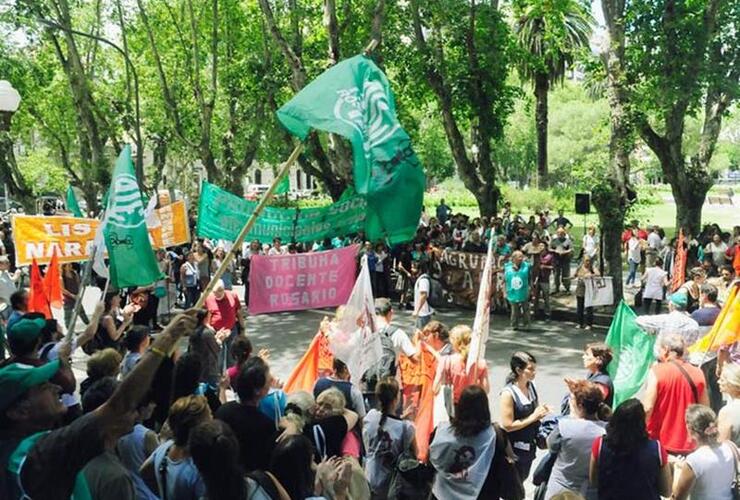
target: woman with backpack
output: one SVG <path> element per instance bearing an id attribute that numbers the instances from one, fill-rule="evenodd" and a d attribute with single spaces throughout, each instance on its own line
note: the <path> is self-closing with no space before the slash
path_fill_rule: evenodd
<path id="1" fill-rule="evenodd" d="M 367 453 L 364 468 L 371 490 L 373 499 L 383 499 L 388 498 L 388 490 L 394 469 L 399 458 L 407 452 L 415 456 L 416 452 L 415 430 L 412 422 L 399 418 L 398 413 L 400 398 L 399 383 L 393 378 L 389 377 L 382 380 L 376 385 L 375 392 L 377 400 L 380 405 L 380 411 L 372 408 L 364 419 L 362 432 L 364 444 Z"/>

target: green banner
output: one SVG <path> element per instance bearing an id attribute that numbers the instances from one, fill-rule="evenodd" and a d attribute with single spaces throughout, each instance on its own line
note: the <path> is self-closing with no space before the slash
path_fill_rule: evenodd
<path id="1" fill-rule="evenodd" d="M 262 242 L 272 242 L 273 238 L 280 237 L 283 242 L 311 242 L 354 233 L 364 228 L 367 206 L 364 196 L 346 193 L 339 201 L 327 207 L 302 209 L 289 209 L 270 207 L 264 209 L 246 239 L 247 241 L 256 239 Z M 216 186 L 204 181 L 201 188 L 196 231 L 199 237 L 234 241 L 256 207 L 258 203 L 243 199 Z"/>

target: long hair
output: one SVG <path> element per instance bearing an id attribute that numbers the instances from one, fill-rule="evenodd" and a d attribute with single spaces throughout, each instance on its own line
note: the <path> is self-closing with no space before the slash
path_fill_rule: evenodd
<path id="1" fill-rule="evenodd" d="M 222 500 L 243 499 L 248 497 L 247 485 L 239 460 L 239 443 L 230 426 L 219 420 L 214 420 L 197 425 L 190 433 L 188 444 L 192 458 L 206 486 L 209 500 Z"/>
<path id="2" fill-rule="evenodd" d="M 468 437 L 475 436 L 486 428 L 491 426 L 491 417 L 486 393 L 479 385 L 470 385 L 463 390 L 458 402 L 455 407 L 454 417 L 450 421 L 455 435 L 462 437 Z"/>
<path id="3" fill-rule="evenodd" d="M 191 430 L 201 423 L 211 420 L 211 412 L 205 397 L 190 395 L 176 400 L 170 408 L 168 420 L 174 437 L 174 442 L 179 446 L 183 446 L 187 444 Z"/>
<path id="4" fill-rule="evenodd" d="M 526 351 L 518 351 L 513 354 L 510 361 L 510 372 L 507 376 L 506 381 L 507 384 L 516 382 L 519 376 L 519 372 L 524 370 L 529 363 L 536 364 L 536 358 L 530 353 Z"/>
<path id="5" fill-rule="evenodd" d="M 314 450 L 310 440 L 306 436 L 298 434 L 290 436 L 276 444 L 271 456 L 269 471 L 276 477 L 292 499 L 303 499 L 312 495 L 314 480 L 314 474 L 311 468 Z"/>
<path id="6" fill-rule="evenodd" d="M 615 454 L 622 455 L 629 454 L 638 448 L 638 446 L 647 441 L 648 437 L 645 421 L 646 415 L 641 402 L 637 399 L 631 398 L 620 404 L 614 412 L 607 426 L 604 441 Z"/>
<path id="7" fill-rule="evenodd" d="M 469 353 L 472 336 L 472 330 L 466 325 L 456 325 L 450 332 L 450 342 L 452 346 L 461 356 L 463 361 L 466 361 Z"/>
<path id="8" fill-rule="evenodd" d="M 194 354 L 188 353 L 181 356 L 175 364 L 173 375 L 172 394 L 171 401 L 173 402 L 182 397 L 194 394 L 198 386 L 202 369 L 202 361 Z"/>

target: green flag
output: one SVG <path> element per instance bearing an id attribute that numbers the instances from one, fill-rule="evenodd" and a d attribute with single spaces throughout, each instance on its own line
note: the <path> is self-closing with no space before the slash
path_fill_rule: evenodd
<path id="1" fill-rule="evenodd" d="M 639 391 L 647 376 L 652 363 L 655 359 L 653 349 L 655 337 L 644 332 L 636 323 L 636 315 L 631 308 L 621 301 L 617 308 L 608 332 L 606 343 L 613 351 L 613 358 L 608 367 L 608 371 L 612 379 L 615 390 L 613 408 L 617 407 L 620 403 L 632 397 Z"/>
<path id="2" fill-rule="evenodd" d="M 290 183 L 289 174 L 286 174 L 277 186 L 275 192 L 274 190 L 274 195 L 280 195 L 288 193 L 290 189 Z"/>
<path id="3" fill-rule="evenodd" d="M 351 141 L 353 152 L 353 175 L 356 192 L 367 197 L 368 211 L 365 228 L 369 240 L 387 237 L 392 244 L 413 239 L 419 221 L 425 185 L 425 174 L 411 146 L 410 138 L 398 122 L 393 95 L 387 78 L 371 59 L 359 55 L 343 61 L 324 72 L 277 111 L 277 117 L 290 133 L 304 140 L 312 128 L 341 135 Z"/>
<path id="4" fill-rule="evenodd" d="M 144 215 L 144 208 L 131 157 L 130 146 L 126 145 L 117 159 L 113 173 L 105 215 L 103 232 L 109 259 L 109 271 L 111 284 L 117 289 L 135 286 L 146 286 L 160 279 L 161 275 L 150 241 Z"/>
<path id="5" fill-rule="evenodd" d="M 76 217 L 83 217 L 77 201 L 75 193 L 71 185 L 69 185 L 66 194 L 66 207 L 68 211 L 72 213 Z"/>

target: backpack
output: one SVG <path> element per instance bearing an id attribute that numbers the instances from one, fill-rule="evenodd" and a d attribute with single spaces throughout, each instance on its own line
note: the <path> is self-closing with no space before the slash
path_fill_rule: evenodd
<path id="1" fill-rule="evenodd" d="M 443 288 L 440 282 L 426 274 L 424 274 L 418 279 L 427 279 L 429 282 L 429 294 L 427 298 L 428 303 L 434 308 L 441 307 L 445 305 L 444 292 Z"/>
<path id="2" fill-rule="evenodd" d="M 394 377 L 396 374 L 396 353 L 393 345 L 392 336 L 399 328 L 388 325 L 378 331 L 382 348 L 381 358 L 371 367 L 364 373 L 362 379 L 366 384 L 368 392 L 374 392 L 377 382 L 386 377 Z"/>

